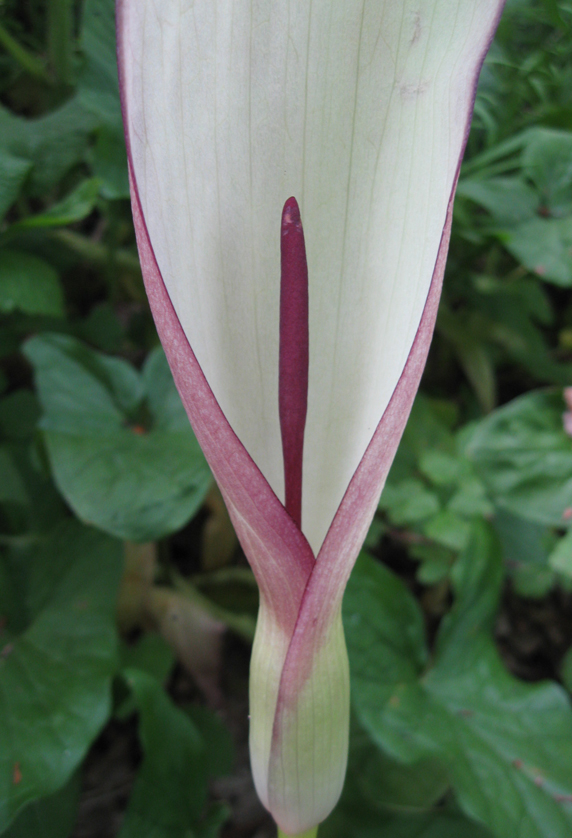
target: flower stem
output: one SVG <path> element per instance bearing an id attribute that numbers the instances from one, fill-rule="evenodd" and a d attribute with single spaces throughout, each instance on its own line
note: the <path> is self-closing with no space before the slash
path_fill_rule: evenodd
<path id="1" fill-rule="evenodd" d="M 301 833 L 295 836 L 287 836 L 278 826 L 278 834 L 277 838 L 317 838 L 318 826 L 316 826 L 311 829 L 303 833 Z"/>

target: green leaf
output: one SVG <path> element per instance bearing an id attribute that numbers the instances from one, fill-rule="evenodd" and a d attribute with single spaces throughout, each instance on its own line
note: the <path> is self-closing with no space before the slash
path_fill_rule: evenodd
<path id="1" fill-rule="evenodd" d="M 572 286 L 572 221 L 571 217 L 561 218 L 542 218 L 538 217 L 503 232 L 502 241 L 507 248 L 522 265 L 542 279 L 548 280 L 559 286 L 568 287 Z"/>
<path id="2" fill-rule="evenodd" d="M 535 184 L 540 194 L 543 205 L 554 217 L 561 217 L 572 213 L 572 133 L 553 129 L 539 128 L 531 132 L 531 138 L 522 155 L 523 172 Z"/>
<path id="3" fill-rule="evenodd" d="M 86 0 L 84 6 L 81 39 L 85 62 L 78 86 L 80 100 L 86 109 L 97 115 L 101 122 L 92 158 L 93 172 L 102 182 L 101 194 L 108 199 L 125 199 L 129 197 L 129 186 L 127 170 L 127 161 L 120 105 L 117 72 L 115 28 L 115 12 L 113 0 Z"/>
<path id="4" fill-rule="evenodd" d="M 136 669 L 150 675 L 160 684 L 164 685 L 168 678 L 175 664 L 175 656 L 171 648 L 161 635 L 153 631 L 146 632 L 135 644 L 123 642 L 120 649 L 122 667 L 126 669 Z"/>
<path id="5" fill-rule="evenodd" d="M 388 483 L 396 483 L 407 477 L 413 477 L 417 474 L 419 460 L 426 451 L 440 449 L 452 454 L 456 450 L 451 428 L 456 419 L 455 407 L 449 402 L 440 402 L 428 399 L 420 393 L 416 398 L 404 433 L 388 478 Z"/>
<path id="6" fill-rule="evenodd" d="M 438 497 L 423 485 L 421 481 L 414 479 L 407 479 L 395 484 L 389 481 L 383 491 L 379 505 L 379 508 L 386 511 L 395 525 L 399 526 L 421 521 L 439 512 L 440 506 Z"/>
<path id="7" fill-rule="evenodd" d="M 352 717 L 348 770 L 342 798 L 333 813 L 320 828 L 319 833 L 324 838 L 375 838 L 390 836 L 394 838 L 416 838 L 420 836 L 460 838 L 491 838 L 488 830 L 468 820 L 457 812 L 445 811 L 443 807 L 437 808 L 439 801 L 447 791 L 449 785 L 447 775 L 442 765 L 435 759 L 422 760 L 411 765 L 405 765 L 392 759 L 371 741 L 363 730 Z"/>
<path id="8" fill-rule="evenodd" d="M 445 794 L 449 787 L 448 776 L 442 765 L 437 760 L 431 759 L 422 760 L 411 765 L 406 765 L 395 760 L 374 744 L 369 736 L 352 717 L 350 740 L 350 750 L 348 771 L 350 792 L 368 802 L 369 808 L 382 811 L 407 809 L 411 812 L 416 810 L 422 811 L 435 805 Z"/>
<path id="9" fill-rule="evenodd" d="M 572 777 L 569 749 L 572 733 L 572 714 L 567 695 L 555 684 L 528 685 L 516 680 L 505 670 L 491 636 L 502 580 L 501 554 L 488 528 L 480 523 L 465 554 L 456 563 L 453 574 L 457 597 L 453 609 L 441 625 L 433 662 L 427 667 L 428 654 L 423 635 L 423 619 L 417 604 L 402 583 L 390 571 L 362 556 L 349 584 L 344 603 L 345 626 L 351 663 L 353 704 L 360 722 L 372 737 L 389 755 L 410 765 L 425 758 L 438 758 L 446 768 L 463 812 L 488 826 L 497 838 L 511 838 L 523 834 L 521 825 L 526 824 L 526 838 L 567 838 L 572 828 Z"/>
<path id="10" fill-rule="evenodd" d="M 431 449 L 423 453 L 419 461 L 419 469 L 435 486 L 448 486 L 457 483 L 463 471 L 463 464 L 458 456 L 457 457 L 437 449 Z"/>
<path id="11" fill-rule="evenodd" d="M 44 410 L 42 425 L 46 430 L 68 433 L 100 433 L 104 435 L 122 428 L 126 422 L 135 418 L 144 398 L 144 385 L 136 370 L 124 361 L 95 352 L 68 335 L 45 334 L 26 342 L 24 352 L 34 366 L 41 404 Z"/>
<path id="12" fill-rule="evenodd" d="M 103 124 L 116 128 L 120 136 L 123 134 L 119 95 L 115 38 L 115 9 L 113 0 L 87 0 L 84 4 L 80 40 L 85 60 L 84 67 L 78 82 L 79 99 L 84 107 L 97 115 Z"/>
<path id="13" fill-rule="evenodd" d="M 2 838 L 70 838 L 75 822 L 80 789 L 80 776 L 77 772 L 64 787 L 54 794 L 37 800 L 26 807 L 2 836 Z"/>
<path id="14" fill-rule="evenodd" d="M 27 563 L 36 579 L 30 594 L 30 613 L 32 621 L 26 630 L 3 648 L 0 655 L 0 832 L 4 830 L 21 810 L 31 802 L 54 793 L 68 781 L 107 719 L 111 708 L 111 679 L 116 667 L 115 599 L 122 568 L 121 545 L 104 535 L 70 520 L 28 554 Z"/>
<path id="15" fill-rule="evenodd" d="M 457 491 L 452 496 L 447 505 L 447 510 L 463 517 L 485 516 L 486 517 L 491 515 L 493 511 L 493 507 L 487 497 L 485 488 L 483 484 L 476 476 L 470 475 L 460 480 Z"/>
<path id="16" fill-rule="evenodd" d="M 482 410 L 486 413 L 493 409 L 496 400 L 494 367 L 490 353 L 482 338 L 480 323 L 476 328 L 470 318 L 461 318 L 448 309 L 447 305 L 441 304 L 437 325 L 437 329 L 453 346 L 459 363 L 479 400 Z"/>
<path id="17" fill-rule="evenodd" d="M 441 511 L 426 523 L 423 528 L 425 535 L 442 546 L 447 547 L 453 550 L 461 550 L 466 547 L 470 534 L 470 525 L 468 521 L 451 511 L 447 509 Z"/>
<path id="18" fill-rule="evenodd" d="M 199 731 L 205 744 L 205 769 L 207 776 L 211 779 L 231 774 L 235 760 L 233 741 L 229 730 L 218 716 L 206 707 L 196 704 L 191 704 L 184 709 Z"/>
<path id="19" fill-rule="evenodd" d="M 452 567 L 456 558 L 455 551 L 440 544 L 431 542 L 427 543 L 413 544 L 409 546 L 409 554 L 412 558 L 421 562 L 416 574 L 418 581 L 425 585 L 433 585 L 445 578 L 449 576 Z"/>
<path id="20" fill-rule="evenodd" d="M 188 838 L 200 823 L 206 803 L 207 787 L 204 746 L 201 736 L 191 720 L 184 712 L 175 706 L 157 681 L 145 673 L 132 669 L 125 672 L 126 680 L 133 693 L 139 714 L 139 734 L 144 754 L 143 761 L 135 782 L 119 838 Z"/>
<path id="21" fill-rule="evenodd" d="M 572 578 L 572 530 L 569 530 L 558 542 L 548 558 L 548 563 L 552 569 L 561 573 L 568 577 Z"/>
<path id="22" fill-rule="evenodd" d="M 563 430 L 562 419 L 564 405 L 560 391 L 533 391 L 496 410 L 475 426 L 467 445 L 467 452 L 497 505 L 517 516 L 550 526 L 568 526 L 572 511 L 572 441 Z"/>
<path id="23" fill-rule="evenodd" d="M 57 272 L 45 261 L 28 253 L 0 248 L 0 311 L 8 314 L 18 310 L 28 314 L 64 317 L 64 303 L 62 290 Z"/>
<path id="24" fill-rule="evenodd" d="M 67 336 L 45 335 L 28 341 L 24 351 L 34 366 L 44 416 L 41 423 L 56 483 L 65 498 L 80 518 L 122 538 L 138 541 L 155 540 L 177 530 L 193 516 L 199 508 L 211 484 L 210 472 L 189 424 L 161 349 L 151 353 L 141 376 L 125 361 L 105 357 Z"/>
<path id="25" fill-rule="evenodd" d="M 333 814 L 320 828 L 320 838 L 492 838 L 489 831 L 459 815 L 446 813 L 403 814 L 370 812 L 361 804 L 354 808 L 350 807 L 335 810 Z"/>
<path id="26" fill-rule="evenodd" d="M 5 438 L 12 440 L 25 440 L 31 438 L 40 415 L 40 407 L 34 394 L 30 390 L 20 389 L 12 392 L 0 400 L 0 434 Z"/>
<path id="27" fill-rule="evenodd" d="M 464 179 L 460 181 L 457 191 L 457 196 L 468 198 L 486 209 L 500 222 L 507 224 L 514 224 L 534 217 L 540 201 L 535 191 L 520 177 L 500 177 L 488 179 Z"/>
<path id="28" fill-rule="evenodd" d="M 95 146 L 93 151 L 92 166 L 94 173 L 101 183 L 101 193 L 103 197 L 111 200 L 120 199 L 128 199 L 130 194 L 127 165 L 127 159 L 124 136 L 122 130 L 111 129 L 104 125 L 98 132 Z"/>
<path id="29" fill-rule="evenodd" d="M 33 164 L 27 180 L 27 189 L 33 196 L 44 196 L 47 191 L 54 187 L 69 170 L 84 158 L 93 131 L 98 125 L 98 119 L 86 109 L 75 96 L 57 110 L 39 118 L 29 119 L 17 116 L 0 106 L 0 148 L 12 155 Z"/>
<path id="30" fill-rule="evenodd" d="M 41 214 L 29 216 L 13 225 L 10 230 L 42 228 L 49 228 L 63 226 L 83 220 L 93 211 L 99 191 L 100 183 L 96 177 L 84 181 L 62 200 Z"/>
<path id="31" fill-rule="evenodd" d="M 565 655 L 561 665 L 561 675 L 563 682 L 567 688 L 569 692 L 572 692 L 572 647 L 570 647 Z"/>
<path id="32" fill-rule="evenodd" d="M 3 219 L 6 213 L 18 196 L 32 165 L 31 161 L 19 157 L 14 155 L 0 147 L 0 221 Z"/>
<path id="33" fill-rule="evenodd" d="M 504 560 L 512 577 L 513 585 L 517 594 L 524 597 L 545 597 L 556 582 L 555 574 L 548 565 L 549 550 L 555 538 L 551 530 L 544 526 L 513 515 L 503 509 L 497 509 L 493 523 L 502 546 Z"/>
<path id="34" fill-rule="evenodd" d="M 18 503 L 27 503 L 28 498 L 24 482 L 8 448 L 2 445 L 0 448 L 0 502 L 7 501 Z"/>

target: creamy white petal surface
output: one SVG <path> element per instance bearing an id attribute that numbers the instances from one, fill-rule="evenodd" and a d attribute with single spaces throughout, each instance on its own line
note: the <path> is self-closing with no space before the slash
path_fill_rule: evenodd
<path id="1" fill-rule="evenodd" d="M 128 134 L 135 178 L 154 251 L 175 310 L 207 379 L 228 421 L 279 497 L 284 495 L 278 408 L 279 229 L 282 204 L 292 194 L 299 200 L 306 237 L 310 290 L 310 353 L 309 406 L 305 440 L 302 529 L 317 553 L 348 484 L 391 397 L 410 350 L 425 303 L 469 119 L 477 64 L 484 52 L 500 3 L 496 0 L 215 0 L 139 0 L 124 3 L 125 96 Z"/>

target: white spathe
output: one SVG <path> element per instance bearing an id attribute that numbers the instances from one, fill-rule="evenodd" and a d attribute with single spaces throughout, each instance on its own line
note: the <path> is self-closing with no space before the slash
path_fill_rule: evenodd
<path id="1" fill-rule="evenodd" d="M 393 393 L 413 342 L 427 296 L 472 104 L 469 93 L 499 5 L 498 0 L 150 0 L 125 4 L 125 99 L 128 103 L 127 125 L 135 177 L 156 258 L 175 310 L 204 373 L 228 421 L 279 497 L 283 500 L 283 472 L 278 411 L 279 232 L 282 203 L 292 194 L 299 200 L 305 230 L 309 268 L 310 324 L 309 406 L 305 440 L 302 528 L 316 554 L 351 478 Z"/>

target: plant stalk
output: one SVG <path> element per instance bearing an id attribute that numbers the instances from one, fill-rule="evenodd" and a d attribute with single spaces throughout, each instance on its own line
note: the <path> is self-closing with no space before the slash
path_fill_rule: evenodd
<path id="1" fill-rule="evenodd" d="M 21 68 L 31 76 L 47 84 L 52 84 L 51 79 L 42 61 L 30 52 L 23 46 L 0 24 L 0 44 L 13 59 L 19 64 Z"/>
<path id="2" fill-rule="evenodd" d="M 277 838 L 317 838 L 318 826 L 317 826 L 305 832 L 294 836 L 289 836 L 282 832 L 282 831 L 278 826 L 278 834 Z"/>
<path id="3" fill-rule="evenodd" d="M 49 0 L 48 7 L 47 23 L 48 31 L 47 36 L 49 61 L 58 82 L 65 86 L 73 85 L 74 31 L 74 0 Z"/>

